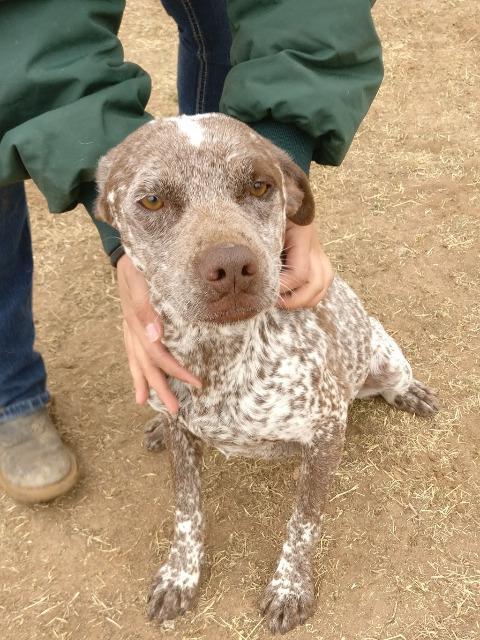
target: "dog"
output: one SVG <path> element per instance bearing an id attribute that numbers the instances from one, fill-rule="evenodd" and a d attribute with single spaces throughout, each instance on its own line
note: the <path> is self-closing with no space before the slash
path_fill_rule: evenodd
<path id="1" fill-rule="evenodd" d="M 220 113 L 153 120 L 136 131 L 99 161 L 97 216 L 119 229 L 125 251 L 147 280 L 152 304 L 164 321 L 164 343 L 173 355 L 204 382 L 201 391 L 172 378 L 170 383 L 181 404 L 176 418 L 170 418 L 155 393 L 151 392 L 151 404 L 159 413 L 148 435 L 150 447 L 165 443 L 170 454 L 176 505 L 174 535 L 168 558 L 155 577 L 149 600 L 149 616 L 162 621 L 174 618 L 192 607 L 198 590 L 204 547 L 203 520 L 200 501 L 200 468 L 203 442 L 228 455 L 263 457 L 302 454 L 296 499 L 277 566 L 262 602 L 262 612 L 271 631 L 285 633 L 306 620 L 314 609 L 311 557 L 320 531 L 321 517 L 331 483 L 343 451 L 348 405 L 356 398 L 378 395 L 397 408 L 427 417 L 439 410 L 435 393 L 413 378 L 411 368 L 398 346 L 376 319 L 368 316 L 356 294 L 336 275 L 325 298 L 313 309 L 282 310 L 276 307 L 283 264 L 281 259 L 286 222 L 307 226 L 314 220 L 314 201 L 307 177 L 288 155 L 244 124 Z"/>

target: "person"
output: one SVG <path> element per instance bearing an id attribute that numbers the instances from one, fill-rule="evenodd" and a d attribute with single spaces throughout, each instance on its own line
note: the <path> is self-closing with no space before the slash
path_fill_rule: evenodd
<path id="1" fill-rule="evenodd" d="M 117 35 L 124 8 L 124 0 L 60 0 L 8 2 L 0 0 L 0 271 L 0 482 L 7 494 L 24 503 L 49 500 L 69 490 L 79 474 L 74 454 L 61 442 L 46 408 L 50 398 L 42 356 L 35 351 L 32 311 L 32 249 L 23 181 L 31 178 L 42 191 L 52 212 L 66 212 L 82 202 L 98 229 L 106 252 L 117 270 L 127 352 L 137 403 L 144 403 L 153 387 L 171 413 L 178 411 L 178 403 L 167 385 L 167 375 L 201 387 L 201 381 L 185 370 L 161 344 L 162 325 L 148 302 L 146 282 L 123 251 L 117 230 L 95 219 L 92 213 L 96 194 L 94 178 L 98 159 L 151 117 L 145 110 L 150 92 L 150 78 L 139 66 L 125 61 Z M 371 17 L 370 0 L 263 0 L 163 0 L 163 5 L 179 26 L 178 83 L 179 111 L 187 115 L 220 110 L 247 123 L 289 153 L 307 173 L 311 161 L 332 165 L 340 164 L 381 83 L 383 72 L 380 43 Z M 326 292 L 333 273 L 313 227 L 287 227 L 285 246 L 287 268 L 282 276 L 280 305 L 289 308 L 315 305 Z"/>

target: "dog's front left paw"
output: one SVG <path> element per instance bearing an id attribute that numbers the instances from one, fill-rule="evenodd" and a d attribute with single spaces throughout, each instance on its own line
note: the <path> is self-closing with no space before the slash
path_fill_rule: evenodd
<path id="1" fill-rule="evenodd" d="M 314 597 L 313 588 L 310 580 L 304 580 L 300 582 L 288 583 L 281 581 L 273 580 L 268 586 L 260 609 L 271 632 L 283 634 L 302 624 L 312 615 L 314 608 Z"/>
<path id="2" fill-rule="evenodd" d="M 154 580 L 148 600 L 148 618 L 155 619 L 160 622 L 173 619 L 183 614 L 193 606 L 196 597 L 198 586 L 198 582 L 195 577 L 184 571 L 175 569 L 166 563 L 160 570 Z"/>

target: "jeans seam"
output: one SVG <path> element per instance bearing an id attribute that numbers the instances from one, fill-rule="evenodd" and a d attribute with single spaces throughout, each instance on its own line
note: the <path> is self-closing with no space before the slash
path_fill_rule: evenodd
<path id="1" fill-rule="evenodd" d="M 200 77 L 198 82 L 196 104 L 196 111 L 202 114 L 205 106 L 206 87 L 208 74 L 208 67 L 205 42 L 202 35 L 201 28 L 191 4 L 190 0 L 181 0 L 192 29 L 193 36 L 199 48 L 200 73 Z"/>
<path id="2" fill-rule="evenodd" d="M 48 391 L 45 391 L 29 399 L 19 401 L 6 407 L 0 407 L 0 424 L 21 416 L 27 415 L 36 411 L 46 405 L 50 401 L 51 397 Z"/>

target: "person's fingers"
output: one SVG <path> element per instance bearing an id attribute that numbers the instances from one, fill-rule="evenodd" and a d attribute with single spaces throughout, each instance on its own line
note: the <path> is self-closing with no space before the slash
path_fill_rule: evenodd
<path id="1" fill-rule="evenodd" d="M 125 320 L 131 332 L 136 338 L 133 348 L 139 343 L 144 351 L 148 356 L 151 362 L 171 376 L 179 379 L 200 389 L 202 384 L 199 378 L 191 373 L 176 360 L 160 340 L 163 333 L 163 328 L 159 327 L 160 323 L 157 317 L 154 322 L 144 327 L 136 313 L 130 310 L 124 313 Z"/>
<path id="2" fill-rule="evenodd" d="M 127 256 L 122 256 L 117 266 L 119 290 L 123 314 L 133 333 L 139 337 L 145 334 L 148 342 L 153 343 L 159 340 L 163 337 L 163 324 L 150 303 L 148 287 L 143 274 L 138 271 Z M 143 339 L 144 347 L 149 347 Z"/>
<path id="3" fill-rule="evenodd" d="M 319 292 L 317 283 L 308 283 L 296 289 L 292 292 L 288 294 L 284 294 L 279 297 L 278 306 L 287 309 L 293 309 L 313 306 L 312 301 L 318 294 Z"/>
<path id="4" fill-rule="evenodd" d="M 282 294 L 291 292 L 304 285 L 308 278 L 308 269 L 306 272 L 304 269 L 300 270 L 300 271 L 292 267 L 291 270 L 282 270 L 280 276 L 280 293 Z"/>
<path id="5" fill-rule="evenodd" d="M 142 274 L 138 271 L 127 257 L 123 256 L 120 262 L 119 287 L 123 313 L 132 335 L 136 337 L 136 341 L 132 344 L 132 348 L 136 351 L 138 343 L 142 346 L 143 350 L 152 362 L 168 374 L 196 387 L 201 388 L 201 380 L 192 374 L 177 361 L 160 342 L 163 335 L 163 324 L 154 310 L 149 301 L 147 284 Z"/>
<path id="6" fill-rule="evenodd" d="M 137 359 L 133 345 L 132 338 L 127 323 L 124 321 L 124 339 L 128 362 L 134 386 L 135 394 L 135 399 L 137 404 L 145 404 L 148 398 L 149 393 L 147 381 Z"/>
<path id="7" fill-rule="evenodd" d="M 163 337 L 163 325 L 159 322 L 157 318 L 151 320 L 152 321 L 145 324 L 141 322 L 141 319 L 138 315 L 137 317 L 145 328 L 145 332 L 148 340 L 151 343 L 155 342 L 159 340 Z"/>
<path id="8" fill-rule="evenodd" d="M 310 251 L 308 253 L 308 274 L 303 283 L 299 286 L 290 287 L 289 291 L 281 286 L 279 299 L 277 303 L 280 307 L 287 309 L 292 309 L 304 307 L 310 308 L 318 304 L 323 297 L 325 297 L 334 277 L 333 269 L 330 261 L 328 257 L 325 253 L 318 237 L 314 234 L 311 241 Z M 292 254 L 294 259 L 299 264 L 300 255 Z M 280 283 L 284 281 L 281 275 Z"/>
<path id="9" fill-rule="evenodd" d="M 200 379 L 191 373 L 179 363 L 163 344 L 160 343 L 152 345 L 154 350 L 147 352 L 150 356 L 153 363 L 161 369 L 168 375 L 200 389 L 202 386 Z"/>
<path id="10" fill-rule="evenodd" d="M 310 255 L 310 271 L 308 281 L 303 285 L 295 289 L 289 293 L 281 294 L 278 301 L 278 306 L 287 309 L 292 309 L 305 307 L 310 308 L 316 305 L 326 294 L 333 280 L 334 274 L 330 261 L 324 252 L 319 242 L 315 244 Z"/>
<path id="11" fill-rule="evenodd" d="M 131 320 L 136 319 L 136 332 L 138 332 L 141 327 L 144 334 L 149 342 L 153 343 L 159 340 L 163 337 L 163 324 L 158 315 L 153 308 L 149 300 L 148 292 L 142 301 L 130 301 L 130 309 L 128 309 L 129 315 Z"/>
<path id="12" fill-rule="evenodd" d="M 313 306 L 313 301 L 320 293 L 324 289 L 325 281 L 324 281 L 322 264 L 316 261 L 314 256 L 310 256 L 310 271 L 308 277 L 308 281 L 288 293 L 284 294 L 280 291 L 279 306 L 288 309 Z"/>
<path id="13" fill-rule="evenodd" d="M 198 388 L 202 386 L 201 381 L 179 363 L 162 343 L 163 331 L 163 324 L 150 303 L 148 287 L 143 274 L 137 270 L 128 256 L 123 256 L 117 264 L 118 286 L 125 325 L 124 332 L 127 355 L 135 389 L 136 401 L 142 403 L 148 399 L 149 388 L 153 388 L 170 413 L 176 413 L 180 405 L 168 384 L 166 375 L 179 379 Z"/>
<path id="14" fill-rule="evenodd" d="M 314 307 L 320 303 L 326 295 L 327 291 L 328 291 L 328 287 L 325 287 L 317 296 L 312 299 L 309 305 L 310 307 Z"/>
<path id="15" fill-rule="evenodd" d="M 285 258 L 285 264 L 281 272 L 280 285 L 280 293 L 289 292 L 300 287 L 306 283 L 308 279 L 310 271 L 310 253 L 314 230 L 312 225 L 301 226 L 290 223 L 287 227 L 285 234 L 284 246 Z"/>
<path id="16" fill-rule="evenodd" d="M 144 329 L 141 325 L 136 316 L 129 317 L 130 323 L 130 327 L 132 328 L 144 351 L 148 356 L 151 362 L 161 369 L 167 374 L 171 376 L 179 379 L 200 389 L 202 384 L 200 379 L 189 371 L 179 363 L 160 340 L 160 334 L 154 331 L 151 327 Z"/>
<path id="17" fill-rule="evenodd" d="M 170 414 L 175 415 L 178 411 L 179 407 L 179 403 L 176 397 L 173 393 L 168 385 L 167 381 L 163 372 L 150 364 L 146 363 L 144 366 L 144 371 L 149 384 L 156 392 L 159 398 L 163 403 Z"/>
<path id="18" fill-rule="evenodd" d="M 135 372 L 134 380 L 136 391 L 144 402 L 148 399 L 149 393 L 149 389 L 152 388 L 156 391 L 159 398 L 162 401 L 169 412 L 175 414 L 178 410 L 179 404 L 175 396 L 169 387 L 164 373 L 152 362 L 135 335 L 130 334 L 127 326 L 126 333 L 127 354 L 129 357 L 129 363 L 133 374 Z M 137 391 L 136 382 L 139 386 Z"/>
<path id="19" fill-rule="evenodd" d="M 334 271 L 330 260 L 325 252 L 323 247 L 318 237 L 316 236 L 313 241 L 312 246 L 312 251 L 311 255 L 312 259 L 312 267 L 314 271 L 321 272 L 326 289 L 331 285 L 334 277 Z"/>
<path id="20" fill-rule="evenodd" d="M 122 308 L 126 305 L 129 311 L 134 311 L 144 326 L 155 320 L 156 315 L 149 301 L 149 292 L 147 283 L 142 273 L 136 269 L 129 257 L 124 254 L 117 264 L 117 274 L 119 290 Z"/>
<path id="21" fill-rule="evenodd" d="M 305 252 L 300 246 L 293 246 L 286 252 L 286 263 L 280 274 L 280 292 L 282 293 L 294 290 L 306 283 L 308 279 L 310 270 L 310 258 L 309 251 Z"/>
<path id="22" fill-rule="evenodd" d="M 324 274 L 324 285 L 318 295 L 313 304 L 315 305 L 319 301 L 325 297 L 333 281 L 335 274 L 330 263 L 328 268 Z"/>
<path id="23" fill-rule="evenodd" d="M 153 330 L 143 329 L 136 318 L 131 320 L 135 328 L 135 332 L 142 345 L 143 349 L 148 355 L 153 363 L 169 375 L 179 379 L 200 389 L 203 384 L 200 379 L 189 371 L 179 363 L 160 340 L 160 336 L 154 338 Z"/>
<path id="24" fill-rule="evenodd" d="M 163 324 L 147 298 L 142 304 L 135 303 L 125 295 L 122 304 L 122 310 L 125 318 L 132 332 L 139 337 L 146 349 L 150 343 L 154 343 L 160 340 L 163 336 Z"/>

